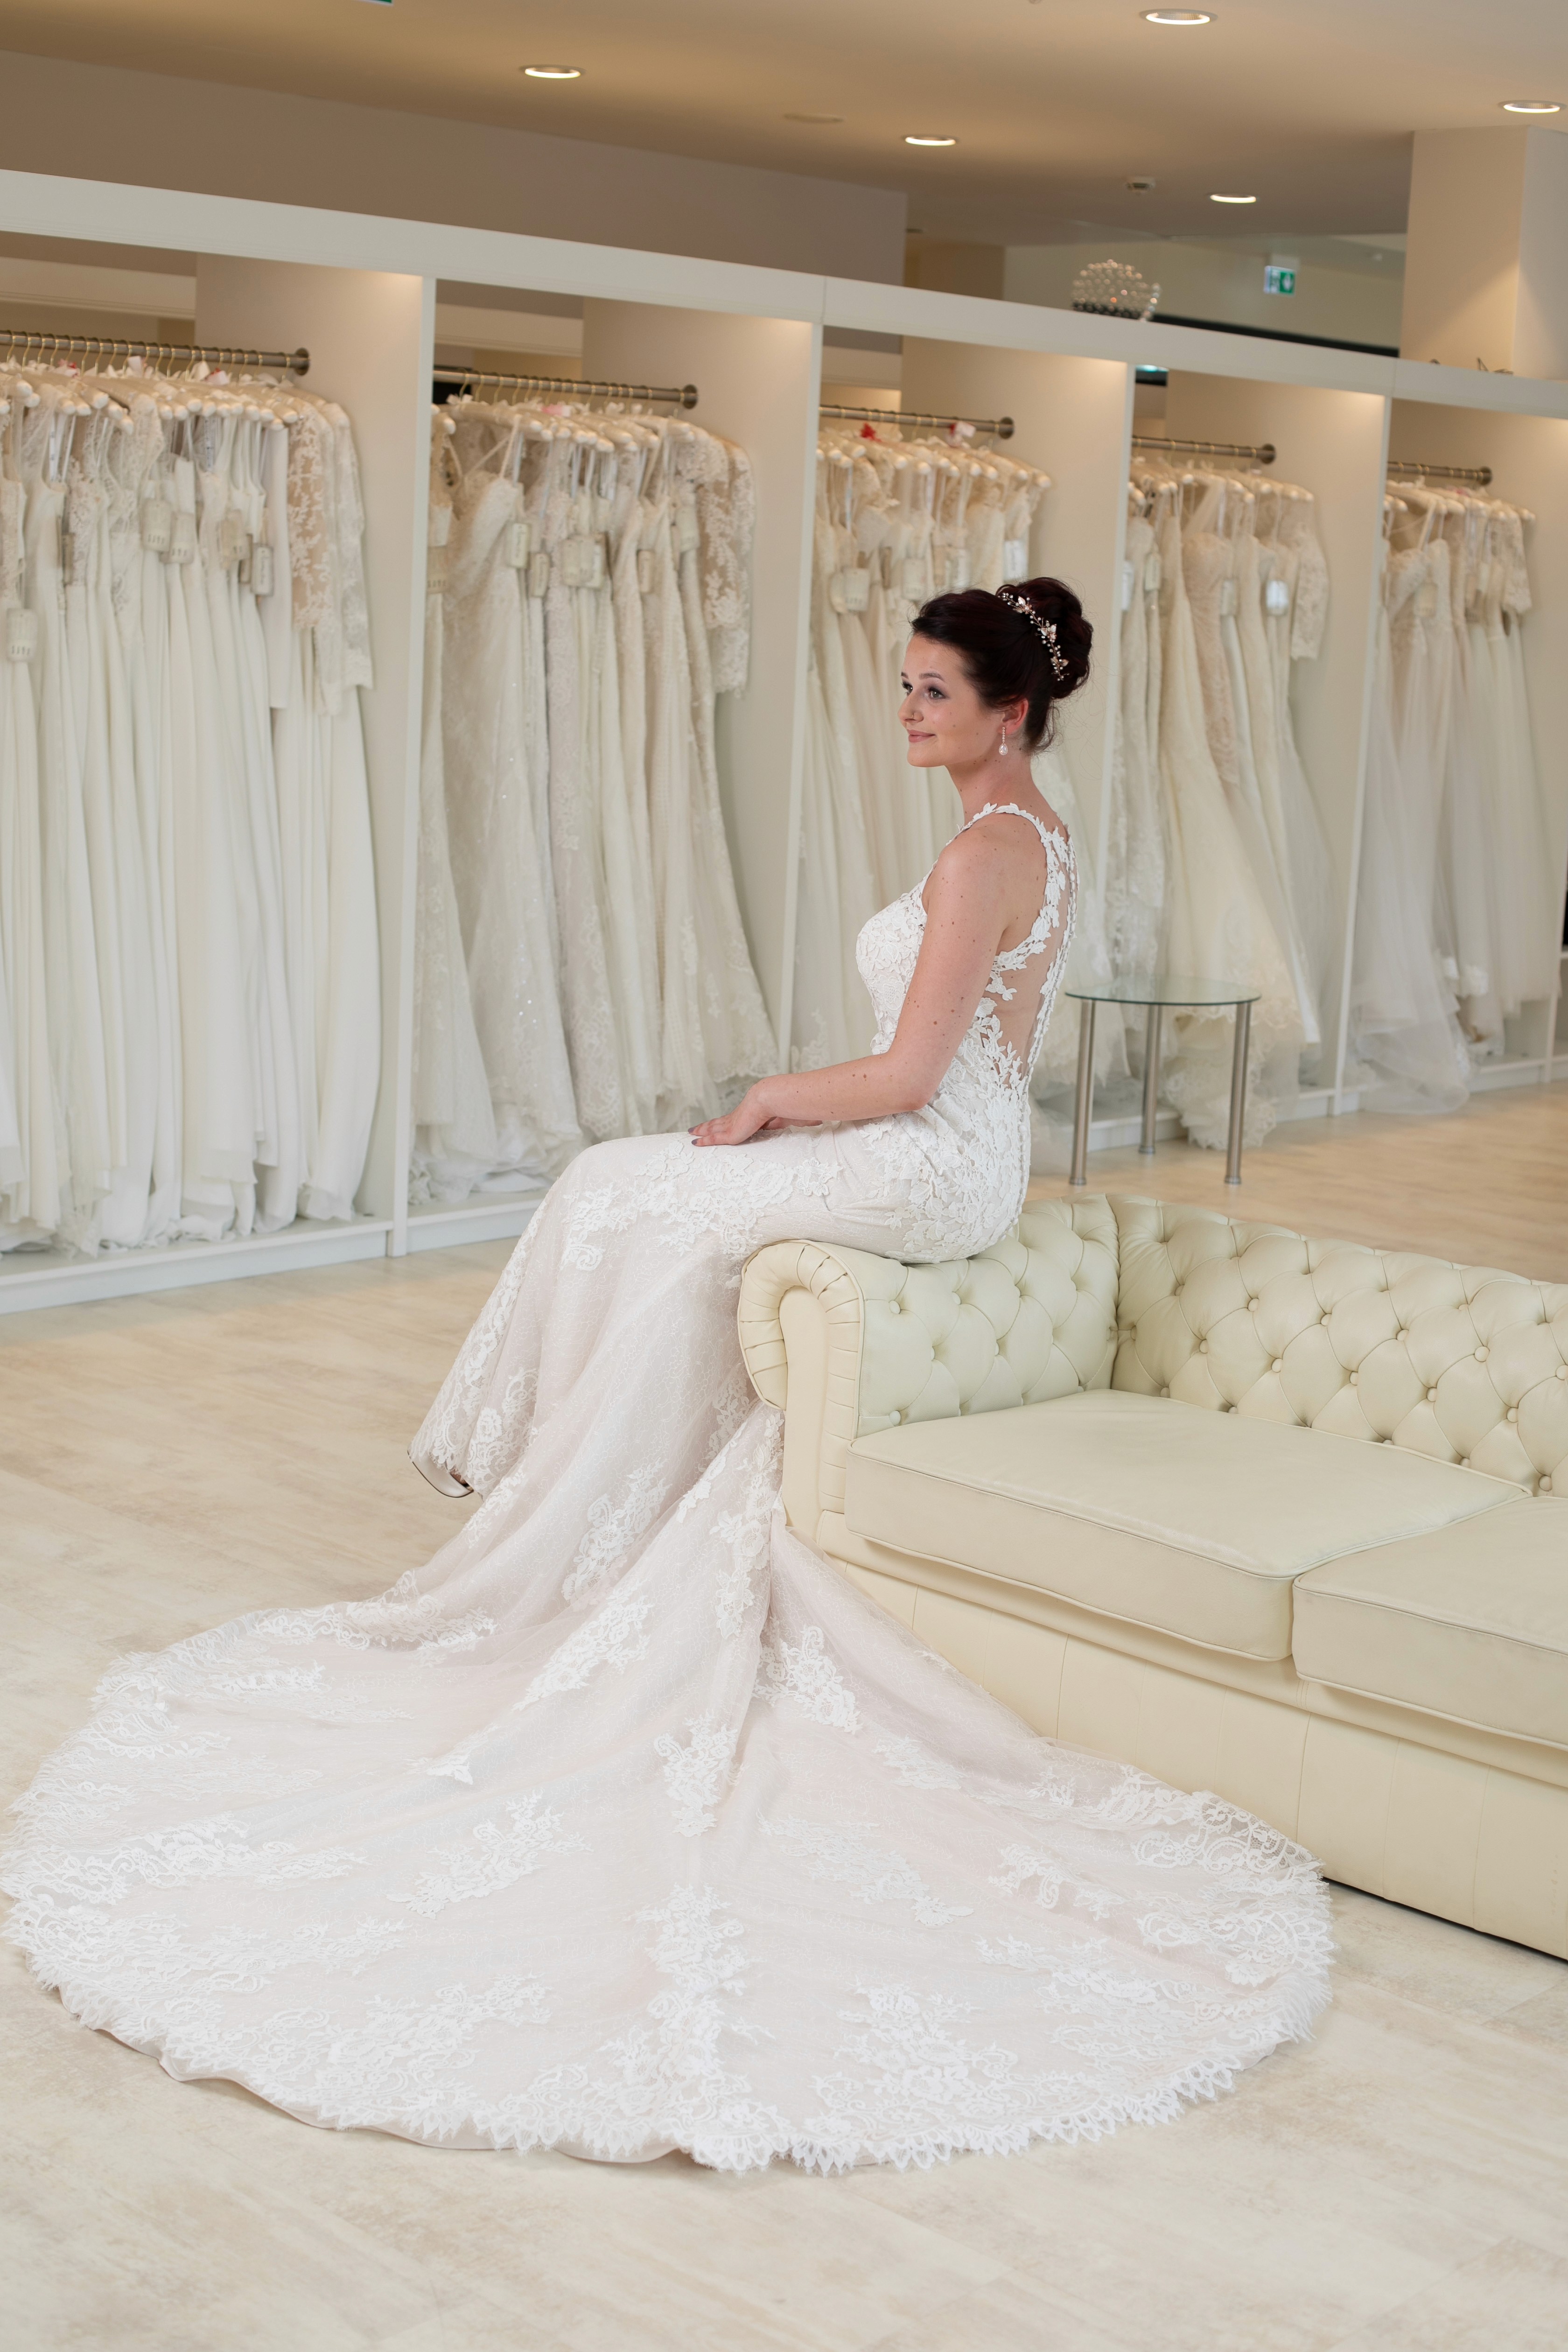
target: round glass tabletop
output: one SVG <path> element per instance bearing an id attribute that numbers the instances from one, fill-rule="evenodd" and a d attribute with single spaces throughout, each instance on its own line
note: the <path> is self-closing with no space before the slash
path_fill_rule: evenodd
<path id="1" fill-rule="evenodd" d="M 1255 986 L 1239 981 L 1206 980 L 1153 972 L 1065 989 L 1066 996 L 1082 1002 L 1182 1008 L 1226 1008 L 1258 1001 L 1261 991 Z"/>

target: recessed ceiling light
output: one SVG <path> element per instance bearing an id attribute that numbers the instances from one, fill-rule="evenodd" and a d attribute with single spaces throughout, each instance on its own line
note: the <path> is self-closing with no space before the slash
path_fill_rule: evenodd
<path id="1" fill-rule="evenodd" d="M 521 69 L 527 78 L 555 81 L 570 80 L 581 78 L 581 69 L 561 65 L 528 65 Z"/>
<path id="2" fill-rule="evenodd" d="M 1176 26 L 1193 26 L 1209 24 L 1214 20 L 1211 13 L 1194 9 L 1163 9 L 1142 11 L 1143 20 L 1156 25 Z"/>
<path id="3" fill-rule="evenodd" d="M 918 147 L 947 148 L 955 146 L 958 142 L 955 137 L 929 135 L 906 134 L 904 143 Z"/>
<path id="4" fill-rule="evenodd" d="M 1516 114 L 1535 115 L 1551 115 L 1561 111 L 1562 108 L 1559 102 L 1541 100 L 1516 100 L 1501 102 L 1502 110 Z"/>
<path id="5" fill-rule="evenodd" d="M 803 124 L 819 126 L 833 126 L 842 124 L 845 119 L 841 116 L 829 113 L 787 112 L 782 117 L 784 121 Z"/>
<path id="6" fill-rule="evenodd" d="M 1243 194 L 1211 193 L 1209 200 L 1217 204 L 1246 205 L 1255 204 L 1258 200 L 1255 194 Z"/>

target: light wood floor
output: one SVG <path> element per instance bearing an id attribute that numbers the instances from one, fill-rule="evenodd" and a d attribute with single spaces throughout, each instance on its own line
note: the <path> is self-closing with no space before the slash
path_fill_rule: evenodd
<path id="1" fill-rule="evenodd" d="M 1285 1123 L 1244 1157 L 1240 1187 L 1226 1186 L 1224 1154 L 1173 1141 L 1145 1159 L 1135 1147 L 1092 1154 L 1088 1163 L 1088 1190 L 1201 1203 L 1237 1216 L 1321 1235 L 1427 1253 L 1464 1263 L 1488 1265 L 1555 1282 L 1568 1281 L 1568 1083 L 1476 1095 L 1458 1113 L 1425 1118 L 1366 1113 Z M 1066 1181 L 1052 1178 L 1033 1186 L 1036 1196 L 1068 1194 Z"/>
<path id="2" fill-rule="evenodd" d="M 1568 1966 L 1359 1895 L 1340 1894 L 1337 1998 L 1314 2042 L 1255 2069 L 1236 2094 L 1165 2127 L 1017 2158 L 822 2181 L 783 2170 L 734 2181 L 674 2159 L 622 2170 L 556 2158 L 459 2154 L 304 2128 L 228 2086 L 174 2084 L 149 2061 L 70 2023 L 4 1954 L 0 2339 L 11 2352 L 1561 2352 L 1568 2338 Z M 14 1787 L 81 1717 L 90 1687 L 115 1654 L 162 1645 L 249 1607 L 363 1594 L 426 1558 L 455 1523 L 404 1461 L 406 1438 L 506 1254 L 500 1244 L 7 1318 L 0 1324 L 1 1770 Z M 1568 1162 L 1568 1092 L 1489 1102 L 1467 1119 L 1426 1126 L 1349 1120 L 1293 1131 L 1247 1164 L 1247 1213 L 1568 1277 L 1560 1171 Z M 1173 1148 L 1129 1172 L 1091 1162 L 1092 1186 L 1223 1200 L 1222 1167 Z"/>

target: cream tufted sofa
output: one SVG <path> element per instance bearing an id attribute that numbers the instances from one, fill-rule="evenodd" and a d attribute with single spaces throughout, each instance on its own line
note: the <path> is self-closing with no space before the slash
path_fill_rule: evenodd
<path id="1" fill-rule="evenodd" d="M 784 1494 L 789 1521 L 844 1564 L 881 1603 L 1044 1732 L 1122 1757 L 1180 1786 L 1213 1789 L 1299 1838 L 1346 1883 L 1568 1958 L 1568 1286 L 1303 1236 L 1185 1206 L 1092 1197 L 1031 1206 L 1012 1236 L 974 1259 L 932 1267 L 799 1242 L 763 1248 L 744 1270 L 741 1339 L 756 1391 L 785 1412 Z"/>

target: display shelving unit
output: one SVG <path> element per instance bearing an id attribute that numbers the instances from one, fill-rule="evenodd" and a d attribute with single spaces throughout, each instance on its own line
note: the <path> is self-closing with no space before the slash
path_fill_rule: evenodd
<path id="1" fill-rule="evenodd" d="M 416 832 L 426 526 L 427 442 L 437 282 L 582 301 L 584 375 L 699 386 L 695 419 L 743 445 L 755 467 L 758 504 L 751 683 L 719 707 L 725 819 L 747 932 L 771 1015 L 787 1035 L 795 925 L 816 446 L 825 331 L 901 339 L 900 398 L 909 408 L 1015 418 L 1010 450 L 1053 475 L 1031 552 L 1033 564 L 1070 579 L 1100 628 L 1102 656 L 1064 735 L 1088 824 L 1103 835 L 1117 684 L 1116 612 L 1138 366 L 1166 370 L 1169 436 L 1276 444 L 1279 473 L 1315 490 L 1332 585 L 1323 655 L 1299 672 L 1300 730 L 1333 859 L 1343 953 L 1328 1045 L 1303 1112 L 1347 1110 L 1344 998 L 1356 895 L 1385 465 L 1390 449 L 1447 463 L 1491 465 L 1499 494 L 1557 518 L 1568 486 L 1568 386 L 981 299 L 497 232 L 0 171 L 0 232 L 75 247 L 125 247 L 197 255 L 196 339 L 310 349 L 310 388 L 341 402 L 353 417 L 363 476 L 375 687 L 363 694 L 379 914 L 384 1032 L 380 1098 L 355 1221 L 85 1259 L 54 1252 L 0 1255 L 0 1312 L 493 1238 L 522 1230 L 537 1196 L 485 1193 L 456 1207 L 407 1206 Z M 1568 875 L 1568 763 L 1552 748 L 1568 740 L 1568 532 L 1541 530 L 1530 551 L 1536 605 L 1524 639 L 1555 873 Z M 1568 1024 L 1557 999 L 1525 1007 L 1481 1086 L 1568 1076 Z"/>

